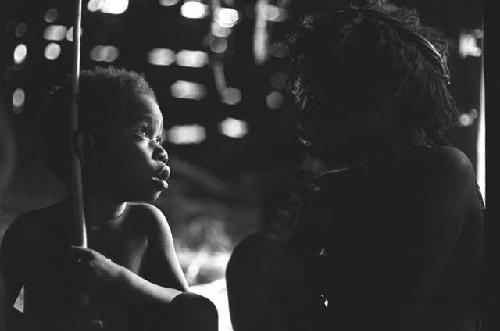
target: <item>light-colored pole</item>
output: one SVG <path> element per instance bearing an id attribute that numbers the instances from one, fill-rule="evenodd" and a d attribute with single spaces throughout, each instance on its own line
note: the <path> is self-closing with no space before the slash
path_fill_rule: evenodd
<path id="1" fill-rule="evenodd" d="M 80 47 L 81 25 L 82 0 L 75 0 L 75 14 L 73 30 L 73 59 L 72 82 L 70 125 L 70 149 L 72 172 L 72 198 L 75 227 L 75 240 L 74 244 L 81 247 L 87 247 L 87 236 L 84 209 L 83 184 L 82 175 L 83 154 L 82 137 L 78 133 L 79 126 L 78 115 L 78 103 L 80 68 Z"/>

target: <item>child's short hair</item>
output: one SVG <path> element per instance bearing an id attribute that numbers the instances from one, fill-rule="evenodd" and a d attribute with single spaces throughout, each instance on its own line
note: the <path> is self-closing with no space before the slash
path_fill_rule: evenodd
<path id="1" fill-rule="evenodd" d="M 139 96 L 147 96 L 152 98 L 156 101 L 155 93 L 142 75 L 136 72 L 112 67 L 97 67 L 92 70 L 84 70 L 80 71 L 78 101 L 79 131 L 91 134 L 97 142 L 106 139 L 106 129 L 113 125 L 129 118 L 129 103 Z M 71 177 L 71 170 L 69 153 L 71 92 L 72 76 L 67 76 L 60 86 L 55 87 L 49 94 L 43 112 L 43 151 L 45 163 L 50 171 L 67 185 Z"/>
<path id="2" fill-rule="evenodd" d="M 337 121 L 341 122 L 343 117 L 353 112 L 378 113 L 391 119 L 405 132 L 417 130 L 425 134 L 430 141 L 441 136 L 444 131 L 454 126 L 458 115 L 456 103 L 449 90 L 446 63 L 447 43 L 439 32 L 422 24 L 418 14 L 415 10 L 400 8 L 381 0 L 367 0 L 361 8 L 353 7 L 343 10 L 337 9 L 324 13 L 318 13 L 306 16 L 287 40 L 291 55 L 291 63 L 288 81 L 288 89 L 295 98 L 296 102 L 305 108 L 323 112 L 331 122 Z"/>

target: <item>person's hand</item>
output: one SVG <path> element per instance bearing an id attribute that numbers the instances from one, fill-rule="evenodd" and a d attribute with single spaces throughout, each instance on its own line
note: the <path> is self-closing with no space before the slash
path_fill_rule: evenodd
<path id="1" fill-rule="evenodd" d="M 97 251 L 87 248 L 72 246 L 68 253 L 67 268 L 68 266 L 68 285 L 75 290 L 81 290 L 92 293 L 111 290 L 116 287 L 116 283 L 124 269 L 123 267 L 117 264 Z"/>

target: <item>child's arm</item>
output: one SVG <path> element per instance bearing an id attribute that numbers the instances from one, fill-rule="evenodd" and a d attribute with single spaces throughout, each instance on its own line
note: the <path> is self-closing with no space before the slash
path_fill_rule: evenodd
<path id="1" fill-rule="evenodd" d="M 148 251 L 146 256 L 142 275 L 147 279 L 156 284 L 166 287 L 174 288 L 180 291 L 187 291 L 188 285 L 178 260 L 174 247 L 171 231 L 168 223 L 163 213 L 157 208 L 151 205 L 144 205 L 141 207 L 146 208 L 145 215 L 151 219 L 149 230 L 148 241 Z"/>
<path id="2" fill-rule="evenodd" d="M 74 268 L 78 273 L 86 272 L 88 277 L 79 277 L 91 291 L 104 289 L 113 291 L 117 296 L 137 306 L 142 306 L 152 304 L 168 304 L 178 295 L 187 290 L 187 284 L 175 254 L 171 232 L 163 213 L 156 207 L 145 205 L 135 206 L 134 217 L 139 217 L 141 222 L 146 222 L 149 226 L 148 233 L 148 247 L 144 263 L 146 271 L 144 278 L 110 260 L 103 255 L 91 249 L 73 247 L 70 253 L 72 261 L 83 260 L 84 267 Z M 140 208 L 139 213 L 136 208 Z"/>

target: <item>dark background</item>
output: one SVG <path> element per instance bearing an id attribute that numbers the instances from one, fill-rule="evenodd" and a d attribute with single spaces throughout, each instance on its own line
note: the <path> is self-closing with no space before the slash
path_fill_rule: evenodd
<path id="1" fill-rule="evenodd" d="M 180 15 L 182 0 L 172 6 L 161 6 L 158 0 L 131 0 L 126 11 L 120 16 L 87 11 L 87 0 L 83 0 L 81 69 L 97 65 L 122 67 L 144 73 L 157 94 L 165 119 L 166 130 L 181 124 L 199 124 L 206 129 L 206 139 L 198 144 L 178 145 L 167 140 L 165 145 L 170 156 L 172 171 L 170 187 L 156 203 L 164 212 L 172 227 L 181 262 L 191 284 L 209 284 L 222 278 L 229 253 L 237 242 L 260 226 L 267 194 L 276 184 L 276 180 L 286 176 L 300 160 L 300 151 L 295 138 L 294 107 L 283 89 L 283 75 L 287 65 L 280 48 L 280 41 L 301 15 L 309 11 L 328 8 L 334 1 L 268 0 L 269 4 L 283 8 L 286 18 L 279 22 L 267 21 L 266 35 L 269 39 L 269 54 L 264 62 L 257 64 L 253 52 L 256 1 L 220 1 L 220 5 L 238 10 L 239 20 L 227 38 L 227 50 L 220 54 L 210 50 L 210 15 L 202 19 L 188 19 Z M 41 165 L 39 157 L 39 115 L 41 102 L 48 89 L 72 71 L 72 43 L 66 39 L 59 42 L 61 53 L 57 59 L 49 60 L 44 57 L 44 50 L 49 41 L 43 38 L 45 28 L 51 24 L 73 26 L 73 0 L 1 0 L 0 9 L 0 74 L 9 117 L 15 132 L 17 151 L 14 172 L 3 198 L 0 220 L 0 238 L 6 226 L 20 213 L 52 203 L 64 197 L 64 189 Z M 398 0 L 393 3 L 411 6 L 419 10 L 425 22 L 442 30 L 450 40 L 449 64 L 452 78 L 452 90 L 463 113 L 469 116 L 469 123 L 460 126 L 448 135 L 449 140 L 468 155 L 476 167 L 478 120 L 472 109 L 480 110 L 480 81 L 482 56 L 460 56 L 460 35 L 482 29 L 483 2 L 475 0 Z M 202 68 L 181 67 L 174 63 L 163 68 L 148 63 L 147 52 L 156 47 L 165 47 L 177 52 L 182 49 L 201 50 L 209 53 L 210 63 Z M 227 85 L 241 90 L 241 101 L 234 105 L 225 104 L 217 92 L 212 63 L 222 62 Z M 178 99 L 171 95 L 170 85 L 178 79 L 197 82 L 206 86 L 207 95 L 201 100 Z M 243 120 L 248 126 L 248 134 L 240 138 L 231 138 L 219 133 L 218 124 L 227 117 Z M 92 48 L 97 44 L 117 46 L 119 57 L 111 63 L 93 61 L 89 55 Z M 13 51 L 20 42 L 27 46 L 28 55 L 22 63 L 14 64 Z M 26 93 L 25 103 L 20 107 L 12 107 L 12 93 L 21 87 Z M 50 24 L 43 19 L 49 8 L 57 8 L 58 18 Z M 16 29 L 22 21 L 27 24 L 26 34 L 16 37 Z M 475 41 L 481 49 L 483 38 L 478 33 Z M 207 4 L 219 1 L 202 1 Z"/>

